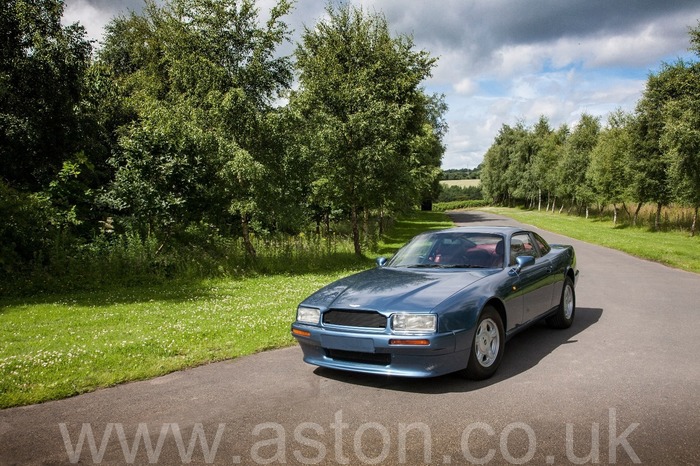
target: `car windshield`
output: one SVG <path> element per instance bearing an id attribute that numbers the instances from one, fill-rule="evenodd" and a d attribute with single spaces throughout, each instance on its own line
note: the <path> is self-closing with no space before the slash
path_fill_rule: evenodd
<path id="1" fill-rule="evenodd" d="M 387 266 L 392 267 L 425 268 L 502 268 L 504 264 L 504 238 L 500 235 L 487 233 L 465 232 L 442 232 L 440 233 L 427 233 L 416 237 L 396 253 L 394 257 L 388 262 Z"/>

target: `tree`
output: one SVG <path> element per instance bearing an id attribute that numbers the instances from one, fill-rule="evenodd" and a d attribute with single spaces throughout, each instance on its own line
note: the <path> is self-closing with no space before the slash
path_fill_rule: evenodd
<path id="1" fill-rule="evenodd" d="M 115 179 L 104 198 L 109 205 L 128 214 L 141 225 L 185 225 L 190 222 L 207 221 L 221 226 L 236 218 L 248 252 L 253 257 L 256 252 L 250 239 L 251 223 L 269 220 L 262 207 L 270 204 L 269 175 L 276 173 L 280 155 L 276 152 L 275 101 L 291 84 L 292 73 L 289 58 L 275 56 L 276 47 L 287 38 L 288 32 L 282 19 L 292 7 L 288 1 L 281 0 L 272 8 L 266 24 L 258 25 L 258 11 L 253 0 L 173 0 L 161 7 L 149 1 L 142 16 L 134 14 L 114 20 L 108 27 L 104 49 L 100 53 L 101 63 L 109 69 L 123 95 L 122 114 L 131 116 L 118 128 L 119 146 L 112 161 L 116 171 Z"/>
<path id="2" fill-rule="evenodd" d="M 600 132 L 597 143 L 590 154 L 590 162 L 586 174 L 587 183 L 592 189 L 594 196 L 603 204 L 613 203 L 614 213 L 613 222 L 617 224 L 618 204 L 625 202 L 629 191 L 630 177 L 629 162 L 631 147 L 631 138 L 629 130 L 630 116 L 619 110 L 609 115 L 607 127 Z"/>
<path id="3" fill-rule="evenodd" d="M 555 201 L 554 196 L 557 186 L 557 173 L 555 168 L 557 164 L 568 134 L 568 127 L 562 126 L 559 130 L 555 131 L 551 128 L 547 119 L 542 115 L 534 128 L 534 135 L 536 143 L 536 148 L 530 169 L 533 179 L 538 191 L 538 210 L 541 210 L 542 198 L 542 192 L 546 193 L 546 210 L 549 210 L 550 204 L 554 210 Z"/>
<path id="4" fill-rule="evenodd" d="M 646 88 L 642 97 L 637 105 L 636 114 L 631 126 L 633 138 L 632 142 L 633 146 L 630 159 L 632 175 L 631 183 L 633 196 L 637 202 L 653 202 L 657 205 L 654 229 L 659 229 L 662 208 L 670 203 L 673 197 L 673 192 L 669 176 L 669 161 L 661 144 L 665 124 L 664 109 L 668 101 L 675 99 L 683 94 L 683 88 L 680 84 L 688 66 L 685 62 L 679 61 L 672 65 L 664 63 L 661 70 L 657 75 L 652 74 L 648 77 Z"/>
<path id="5" fill-rule="evenodd" d="M 510 162 L 510 149 L 514 144 L 516 138 L 514 129 L 507 125 L 503 124 L 493 143 L 485 155 L 481 175 L 481 181 L 483 193 L 486 198 L 497 204 L 510 203 L 512 190 L 505 175 Z"/>
<path id="6" fill-rule="evenodd" d="M 304 30 L 301 43 L 296 52 L 300 89 L 292 95 L 292 103 L 305 118 L 309 152 L 315 157 L 313 189 L 314 203 L 326 211 L 339 208 L 348 213 L 351 219 L 355 253 L 361 256 L 360 217 L 371 209 L 382 209 L 416 196 L 439 175 L 440 143 L 441 129 L 435 127 L 435 118 L 431 119 L 431 102 L 420 89 L 420 83 L 428 76 L 435 61 L 426 52 L 413 50 L 413 41 L 406 36 L 391 37 L 385 18 L 378 14 L 367 15 L 360 9 L 345 4 L 335 8 L 329 5 L 326 9 L 329 19 Z"/>
<path id="7" fill-rule="evenodd" d="M 44 254 L 62 231 L 80 222 L 76 205 L 83 205 L 89 200 L 86 176 L 91 164 L 83 150 L 85 141 L 89 138 L 85 125 L 87 120 L 82 100 L 84 79 L 91 55 L 91 44 L 86 40 L 84 28 L 76 24 L 63 27 L 61 21 L 64 5 L 60 0 L 33 1 L 29 0 L 4 0 L 0 12 L 0 217 L 4 223 L 0 231 L 0 268 L 9 271 L 17 270 Z"/>
<path id="8" fill-rule="evenodd" d="M 78 109 L 81 98 L 82 79 L 90 59 L 91 49 L 83 28 L 76 24 L 64 27 L 60 23 L 63 7 L 63 1 L 49 0 L 40 2 L 24 0 L 5 0 L 0 15 L 0 29 L 2 33 L 0 40 L 0 177 L 13 187 L 25 190 L 38 191 L 46 187 L 62 167 L 63 162 L 80 149 Z"/>
<path id="9" fill-rule="evenodd" d="M 558 195 L 563 198 L 580 207 L 586 207 L 591 200 L 592 193 L 586 179 L 586 173 L 590 160 L 590 155 L 597 142 L 600 126 L 599 119 L 588 114 L 583 114 L 579 122 L 567 139 L 562 158 L 559 161 L 557 169 L 559 174 L 558 185 Z"/>
<path id="10" fill-rule="evenodd" d="M 666 156 L 669 164 L 669 177 L 676 197 L 680 202 L 694 207 L 694 212 L 691 230 L 691 236 L 695 236 L 700 205 L 700 65 L 696 64 L 687 68 L 684 81 L 683 95 L 667 102 L 664 108 L 665 125 L 661 141 L 661 146 L 667 150 Z"/>

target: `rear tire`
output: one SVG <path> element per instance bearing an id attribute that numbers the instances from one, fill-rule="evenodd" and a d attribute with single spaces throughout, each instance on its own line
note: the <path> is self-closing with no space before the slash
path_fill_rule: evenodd
<path id="1" fill-rule="evenodd" d="M 572 325 L 575 315 L 575 296 L 574 285 L 571 279 L 567 276 L 565 279 L 559 306 L 556 313 L 546 319 L 548 325 L 553 328 L 564 329 L 568 328 Z"/>
<path id="2" fill-rule="evenodd" d="M 499 366 L 503 355 L 505 344 L 505 335 L 503 323 L 499 313 L 491 306 L 484 307 L 484 309 L 477 323 L 470 353 L 468 364 L 463 374 L 468 378 L 474 380 L 483 380 L 489 378 L 495 373 Z"/>

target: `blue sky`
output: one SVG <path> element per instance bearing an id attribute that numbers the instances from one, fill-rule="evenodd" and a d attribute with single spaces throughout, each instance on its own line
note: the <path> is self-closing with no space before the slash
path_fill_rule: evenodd
<path id="1" fill-rule="evenodd" d="M 426 50 L 439 59 L 432 76 L 425 84 L 427 92 L 444 94 L 449 108 L 446 118 L 450 128 L 445 141 L 447 149 L 443 161 L 443 168 L 473 168 L 479 164 L 501 126 L 521 121 L 533 126 L 542 114 L 555 126 L 576 124 L 583 112 L 602 117 L 602 122 L 615 109 L 633 110 L 644 89 L 649 72 L 657 72 L 663 61 L 671 62 L 680 57 L 690 58 L 688 28 L 698 26 L 700 18 L 700 1 L 693 0 L 348 0 L 366 11 L 384 13 L 393 33 L 411 35 L 418 49 Z M 66 0 L 65 23 L 79 22 L 86 27 L 89 36 L 99 42 L 105 25 L 116 15 L 143 8 L 143 0 Z M 325 0 L 298 0 L 287 22 L 294 31 L 291 39 L 296 40 L 304 26 L 311 26 L 324 18 Z M 259 0 L 258 4 L 263 17 L 275 0 Z M 293 46 L 289 44 L 282 48 L 282 53 L 291 53 Z"/>

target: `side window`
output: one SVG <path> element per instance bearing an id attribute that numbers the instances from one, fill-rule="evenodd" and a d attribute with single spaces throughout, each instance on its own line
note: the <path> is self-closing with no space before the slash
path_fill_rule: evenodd
<path id="1" fill-rule="evenodd" d="M 516 264 L 516 258 L 520 256 L 530 256 L 539 257 L 538 251 L 533 242 L 531 237 L 528 233 L 522 232 L 524 233 L 518 233 L 512 236 L 511 240 L 510 257 L 510 264 L 511 266 Z"/>
<path id="2" fill-rule="evenodd" d="M 538 246 L 540 252 L 543 256 L 547 254 L 551 251 L 551 249 L 547 242 L 541 237 L 537 234 L 533 232 L 533 235 Z"/>

